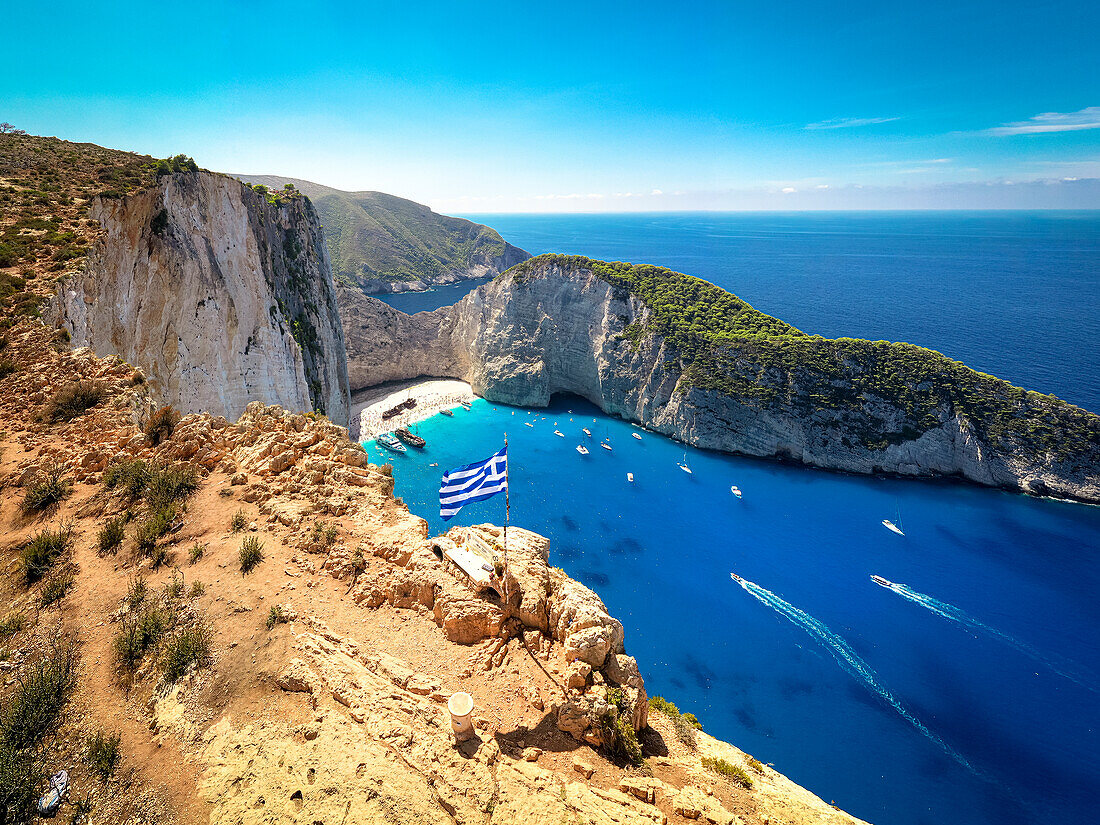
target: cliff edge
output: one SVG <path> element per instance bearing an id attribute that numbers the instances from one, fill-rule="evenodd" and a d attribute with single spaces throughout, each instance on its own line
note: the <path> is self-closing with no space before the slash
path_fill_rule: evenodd
<path id="1" fill-rule="evenodd" d="M 336 423 L 347 424 L 349 401 L 345 348 L 328 258 L 317 214 L 307 199 L 288 195 L 275 203 L 231 178 L 202 171 L 185 171 L 159 177 L 154 185 L 124 197 L 93 197 L 86 212 L 101 228 L 82 269 L 64 281 L 45 316 L 68 330 L 74 345 L 88 347 L 102 355 L 115 353 L 144 372 L 158 400 L 188 412 L 206 411 L 235 418 L 254 400 L 327 414 Z"/>

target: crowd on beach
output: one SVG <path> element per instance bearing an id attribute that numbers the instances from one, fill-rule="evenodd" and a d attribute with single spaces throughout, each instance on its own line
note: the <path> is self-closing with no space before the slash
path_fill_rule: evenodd
<path id="1" fill-rule="evenodd" d="M 399 402 L 391 396 L 364 409 L 360 415 L 360 439 L 369 440 L 382 433 L 390 432 L 401 427 L 407 427 L 424 420 L 444 409 L 450 409 L 475 400 L 471 392 L 438 393 L 431 393 L 416 397 L 417 405 L 388 418 L 383 418 L 383 413 Z"/>

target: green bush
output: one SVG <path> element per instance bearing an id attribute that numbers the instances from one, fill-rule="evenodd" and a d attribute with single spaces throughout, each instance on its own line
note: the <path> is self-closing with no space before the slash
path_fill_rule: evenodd
<path id="1" fill-rule="evenodd" d="M 13 374 L 17 371 L 17 367 L 14 361 L 10 358 L 4 357 L 6 358 L 0 358 L 0 380 L 4 379 Z"/>
<path id="2" fill-rule="evenodd" d="M 199 485 L 197 470 L 189 464 L 179 463 L 165 467 L 157 464 L 151 465 L 148 469 L 144 493 L 146 500 L 154 509 L 189 499 L 197 490 Z"/>
<path id="3" fill-rule="evenodd" d="M 25 626 L 26 622 L 24 614 L 14 611 L 7 614 L 0 622 L 0 638 L 6 639 L 21 631 Z"/>
<path id="4" fill-rule="evenodd" d="M 44 529 L 24 545 L 21 551 L 21 566 L 27 583 L 31 584 L 41 579 L 59 557 L 70 550 L 72 541 L 72 523 L 62 523 L 56 530 Z"/>
<path id="5" fill-rule="evenodd" d="M 239 554 L 240 568 L 242 574 L 246 574 L 252 571 L 264 559 L 263 548 L 263 543 L 255 536 L 248 536 L 242 542 Z"/>
<path id="6" fill-rule="evenodd" d="M 211 656 L 210 640 L 211 632 L 204 622 L 200 621 L 191 627 L 185 629 L 168 641 L 161 662 L 161 671 L 166 682 L 173 683 L 188 673 L 192 666 L 201 667 L 209 663 Z"/>
<path id="7" fill-rule="evenodd" d="M 107 555 L 115 555 L 124 538 L 124 529 L 126 521 L 124 515 L 108 520 L 100 530 L 98 534 L 98 546 L 100 554 Z"/>
<path id="8" fill-rule="evenodd" d="M 90 770 L 104 782 L 108 781 L 114 772 L 121 758 L 120 748 L 121 736 L 116 733 L 106 737 L 102 731 L 97 731 L 88 742 L 85 752 L 84 760 Z"/>
<path id="9" fill-rule="evenodd" d="M 288 622 L 288 617 L 283 608 L 279 605 L 273 605 L 270 610 L 265 623 L 266 629 L 270 631 L 274 628 L 276 624 Z"/>
<path id="10" fill-rule="evenodd" d="M 678 740 L 692 749 L 696 747 L 696 740 L 695 731 L 703 729 L 701 725 L 692 713 L 682 713 L 676 705 L 659 696 L 654 696 L 649 698 L 649 705 L 652 710 L 659 712 L 669 718 L 672 723 Z"/>
<path id="11" fill-rule="evenodd" d="M 744 788 L 749 789 L 753 788 L 753 781 L 745 771 L 741 767 L 736 766 L 721 758 L 709 757 L 703 757 L 702 762 L 703 766 L 729 779 Z"/>
<path id="12" fill-rule="evenodd" d="M 70 384 L 58 391 L 47 405 L 45 411 L 45 417 L 49 422 L 70 421 L 100 403 L 106 396 L 106 389 L 103 383 L 98 381 L 82 380 Z"/>
<path id="13" fill-rule="evenodd" d="M 631 719 L 631 713 L 622 690 L 618 688 L 609 688 L 606 693 L 609 708 L 600 718 L 604 741 L 612 756 L 626 761 L 634 765 L 641 765 L 643 761 L 643 752 Z"/>
<path id="14" fill-rule="evenodd" d="M 750 756 L 747 760 L 747 763 L 750 768 L 762 774 L 764 773 L 764 767 L 762 763 L 755 758 Z"/>
<path id="15" fill-rule="evenodd" d="M 189 564 L 194 565 L 198 560 L 202 558 L 206 548 L 206 544 L 196 542 L 190 549 L 188 554 Z"/>
<path id="16" fill-rule="evenodd" d="M 103 471 L 103 484 L 110 489 L 121 487 L 126 496 L 130 499 L 137 499 L 143 494 L 149 475 L 149 470 L 145 462 L 139 459 L 128 459 L 124 458 L 113 462 Z"/>
<path id="17" fill-rule="evenodd" d="M 22 504 L 23 513 L 45 512 L 56 508 L 72 491 L 72 485 L 64 476 L 64 466 L 59 463 L 52 463 L 41 470 L 27 487 Z"/>
<path id="18" fill-rule="evenodd" d="M 235 533 L 243 531 L 247 525 L 247 516 L 243 509 L 238 509 L 234 514 L 231 519 L 230 525 L 231 531 Z"/>
<path id="19" fill-rule="evenodd" d="M 148 594 L 148 586 L 146 580 L 143 576 L 132 577 L 129 584 L 125 601 L 132 612 L 143 604 Z"/>
<path id="20" fill-rule="evenodd" d="M 40 608 L 49 607 L 63 598 L 75 582 L 75 578 L 71 570 L 65 569 L 56 573 L 45 582 L 39 595 Z"/>
<path id="21" fill-rule="evenodd" d="M 63 708 L 76 685 L 78 659 L 75 645 L 65 640 L 48 651 L 22 674 L 13 693 L 0 713 L 0 750 L 18 751 L 33 748 L 57 729 L 61 721 Z"/>
<path id="22" fill-rule="evenodd" d="M 139 613 L 124 618 L 119 631 L 114 640 L 114 648 L 116 660 L 121 670 L 127 673 L 133 673 L 147 652 L 155 648 L 163 637 L 174 617 L 159 605 L 149 605 Z"/>
<path id="23" fill-rule="evenodd" d="M 170 405 L 157 410 L 152 414 L 143 431 L 154 447 L 170 438 L 176 426 L 182 418 L 181 414 Z"/>
<path id="24" fill-rule="evenodd" d="M 203 595 L 205 591 L 205 585 L 201 582 L 195 581 L 192 585 L 189 592 L 189 598 L 192 599 L 197 598 Z"/>

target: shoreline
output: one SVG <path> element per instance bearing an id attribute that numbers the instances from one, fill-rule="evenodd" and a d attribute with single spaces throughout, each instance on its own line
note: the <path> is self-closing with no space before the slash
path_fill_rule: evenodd
<path id="1" fill-rule="evenodd" d="M 351 433 L 358 442 L 374 440 L 379 434 L 390 432 L 399 427 L 408 427 L 434 416 L 442 410 L 456 408 L 464 401 L 473 402 L 477 397 L 468 383 L 454 379 L 418 379 L 390 382 L 361 390 L 351 396 Z M 417 400 L 416 406 L 384 421 L 381 414 L 408 398 Z"/>

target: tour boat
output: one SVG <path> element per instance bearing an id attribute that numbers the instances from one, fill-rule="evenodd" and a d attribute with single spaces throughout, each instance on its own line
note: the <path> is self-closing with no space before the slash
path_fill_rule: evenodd
<path id="1" fill-rule="evenodd" d="M 879 585 L 887 588 L 891 587 L 893 583 L 880 576 L 871 573 L 870 577 L 872 581 Z"/>
<path id="2" fill-rule="evenodd" d="M 587 428 L 582 428 L 582 432 L 588 437 L 591 437 L 592 435 L 591 431 Z"/>
<path id="3" fill-rule="evenodd" d="M 391 451 L 403 453 L 407 452 L 407 448 L 395 437 L 393 433 L 384 433 L 377 436 L 377 442 Z"/>
<path id="4" fill-rule="evenodd" d="M 740 583 L 744 581 L 740 576 L 735 573 L 730 573 L 732 579 L 737 582 Z"/>
<path id="5" fill-rule="evenodd" d="M 636 433 L 631 433 L 632 437 L 636 438 L 634 439 L 642 440 L 642 438 L 640 434 Z"/>
<path id="6" fill-rule="evenodd" d="M 582 455 L 589 455 L 589 450 L 582 445 L 577 445 L 576 450 Z"/>
<path id="7" fill-rule="evenodd" d="M 742 492 L 736 485 L 732 485 L 730 489 L 732 494 L 736 496 L 739 500 L 742 498 Z"/>
<path id="8" fill-rule="evenodd" d="M 632 472 L 628 472 L 627 474 L 627 478 L 628 482 L 633 483 L 634 481 L 634 476 Z"/>
<path id="9" fill-rule="evenodd" d="M 558 430 L 555 430 L 554 433 L 556 435 L 563 438 L 565 437 L 563 433 Z"/>

